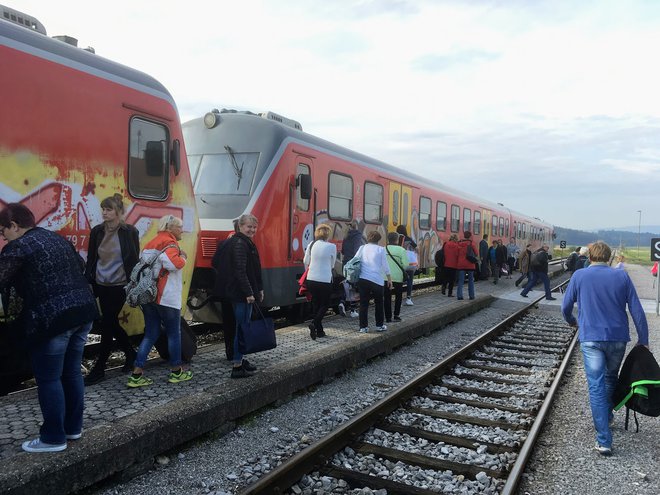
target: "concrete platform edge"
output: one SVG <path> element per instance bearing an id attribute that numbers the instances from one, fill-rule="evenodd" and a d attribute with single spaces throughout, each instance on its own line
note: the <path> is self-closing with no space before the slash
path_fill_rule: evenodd
<path id="1" fill-rule="evenodd" d="M 337 374 L 351 369 L 381 354 L 385 354 L 402 345 L 489 306 L 496 299 L 488 294 L 471 301 L 457 301 L 436 311 L 416 317 L 414 321 L 398 324 L 382 334 L 366 335 L 363 341 L 348 340 L 334 347 L 300 357 L 294 357 L 259 373 L 257 380 L 249 379 L 240 381 L 242 386 L 228 390 L 222 386 L 213 386 L 184 398 L 115 421 L 107 426 L 95 428 L 85 433 L 81 440 L 71 443 L 66 451 L 54 454 L 31 454 L 21 453 L 5 461 L 0 476 L 0 493 L 10 495 L 45 493 L 55 495 L 76 492 L 153 458 L 158 455 L 219 428 L 226 424 Z"/>

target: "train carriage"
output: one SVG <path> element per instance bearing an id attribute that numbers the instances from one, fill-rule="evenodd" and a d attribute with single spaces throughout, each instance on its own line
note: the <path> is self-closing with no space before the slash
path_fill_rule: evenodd
<path id="1" fill-rule="evenodd" d="M 255 239 L 261 254 L 265 289 L 265 305 L 291 308 L 305 301 L 297 295 L 298 279 L 304 270 L 302 260 L 316 225 L 327 222 L 333 229 L 332 241 L 340 248 L 350 221 L 357 220 L 362 231 L 378 230 L 383 234 L 403 224 L 418 244 L 421 269 L 433 266 L 433 258 L 440 240 L 446 241 L 451 234 L 470 230 L 479 238 L 485 233 L 506 243 L 514 236 L 521 247 L 530 242 L 536 247 L 553 239 L 552 226 L 535 218 L 512 211 L 505 207 L 447 187 L 433 180 L 416 175 L 303 132 L 299 123 L 272 113 L 258 114 L 217 110 L 183 125 L 200 225 L 200 240 L 191 292 L 193 305 L 205 300 L 213 280 L 210 263 L 217 244 L 233 232 L 232 220 L 244 213 L 252 213 L 260 219 L 259 231 Z M 200 320 L 213 321 L 216 312 L 202 306 L 194 315 Z"/>
<path id="2" fill-rule="evenodd" d="M 3 97 L 0 125 L 0 209 L 9 202 L 22 202 L 34 212 L 38 225 L 58 232 L 70 240 L 82 256 L 86 257 L 90 228 L 102 222 L 100 200 L 115 193 L 123 194 L 126 210 L 126 221 L 138 228 L 143 243 L 155 235 L 158 218 L 168 214 L 176 215 L 184 220 L 183 247 L 192 257 L 183 280 L 190 281 L 198 236 L 198 226 L 180 122 L 176 106 L 169 92 L 152 77 L 61 41 L 49 38 L 40 23 L 30 21 L 30 26 L 9 22 L 0 17 L 0 93 Z M 141 332 L 143 328 L 142 313 L 126 307 L 119 316 L 130 334 Z M 8 363 L 0 357 L 4 369 Z M 186 281 L 184 299 L 189 285 Z M 29 16 L 17 16 L 25 21 Z"/>

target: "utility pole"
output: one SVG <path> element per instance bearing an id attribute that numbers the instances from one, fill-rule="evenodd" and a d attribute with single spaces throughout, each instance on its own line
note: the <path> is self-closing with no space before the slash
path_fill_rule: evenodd
<path id="1" fill-rule="evenodd" d="M 640 244 L 641 226 L 641 222 L 642 210 L 637 210 L 638 214 L 639 212 L 638 231 L 638 235 L 637 250 L 637 254 L 639 257 Z"/>

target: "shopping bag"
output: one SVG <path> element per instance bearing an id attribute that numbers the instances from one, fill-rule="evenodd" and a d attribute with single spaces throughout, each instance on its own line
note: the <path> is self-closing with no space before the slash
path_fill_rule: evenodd
<path id="1" fill-rule="evenodd" d="M 299 289 L 298 294 L 305 297 L 308 301 L 312 301 L 312 296 L 308 289 L 306 281 L 309 269 L 308 267 L 301 276 L 298 282 L 299 284 Z"/>
<path id="2" fill-rule="evenodd" d="M 238 337 L 238 347 L 241 354 L 250 354 L 273 349 L 277 346 L 274 325 L 272 318 L 264 317 L 259 307 L 255 304 L 256 313 L 259 318 L 239 325 Z"/>

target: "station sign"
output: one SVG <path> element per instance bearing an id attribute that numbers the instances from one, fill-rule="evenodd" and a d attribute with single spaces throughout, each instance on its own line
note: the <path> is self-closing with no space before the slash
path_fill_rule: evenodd
<path id="1" fill-rule="evenodd" d="M 567 245 L 566 241 L 565 240 L 561 240 L 560 243 L 560 247 L 561 249 L 565 249 Z"/>
<path id="2" fill-rule="evenodd" d="M 651 261 L 656 262 L 656 261 L 660 261 L 660 238 L 652 238 L 651 241 Z"/>

